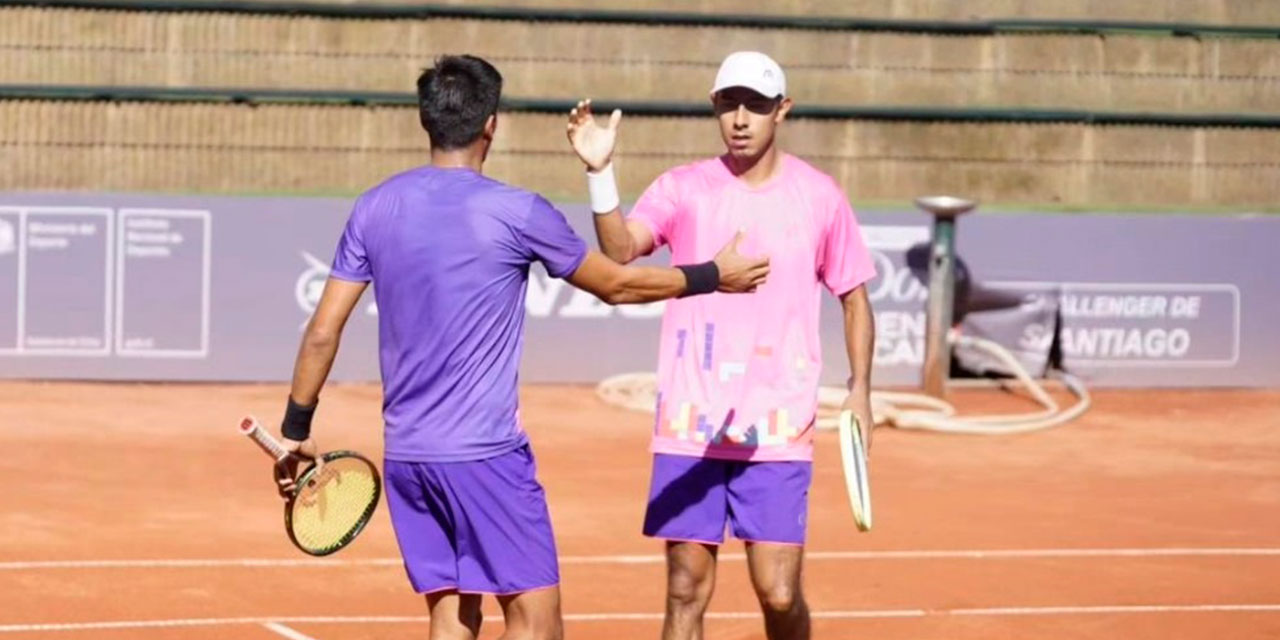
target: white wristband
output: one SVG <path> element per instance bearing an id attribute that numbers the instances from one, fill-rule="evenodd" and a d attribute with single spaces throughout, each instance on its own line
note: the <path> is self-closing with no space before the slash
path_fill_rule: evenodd
<path id="1" fill-rule="evenodd" d="M 598 215 L 607 214 L 619 208 L 620 201 L 612 162 L 598 172 L 587 171 L 587 180 L 591 207 L 593 212 Z"/>

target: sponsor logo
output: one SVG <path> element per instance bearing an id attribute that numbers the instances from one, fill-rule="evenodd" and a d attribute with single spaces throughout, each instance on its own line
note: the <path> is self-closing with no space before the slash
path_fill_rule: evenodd
<path id="1" fill-rule="evenodd" d="M 307 267 L 296 279 L 294 292 L 295 300 L 302 311 L 309 315 L 313 313 L 317 307 L 326 281 L 329 275 L 330 267 L 309 253 L 304 251 L 300 253 Z"/>
<path id="2" fill-rule="evenodd" d="M 871 255 L 876 268 L 877 276 L 868 286 L 868 296 L 872 302 L 884 302 L 906 305 L 924 303 L 927 298 L 927 287 L 915 277 L 908 267 L 881 251 L 872 249 Z"/>
<path id="3" fill-rule="evenodd" d="M 632 319 L 647 319 L 661 317 L 666 306 L 663 301 L 640 305 L 628 305 L 610 306 L 589 293 L 573 287 L 563 280 L 553 278 L 544 273 L 530 271 L 526 300 L 526 311 L 529 316 L 537 318 L 559 317 L 564 318 L 607 318 L 616 315 Z"/>
<path id="4" fill-rule="evenodd" d="M 924 355 L 925 314 L 924 307 L 927 297 L 927 286 L 916 278 L 906 263 L 905 253 L 910 247 L 929 241 L 929 229 L 922 226 L 877 226 L 864 227 L 863 232 L 878 275 L 867 286 L 868 297 L 873 304 L 877 333 L 874 358 L 876 365 L 914 367 L 923 363 Z"/>
<path id="5" fill-rule="evenodd" d="M 294 293 L 295 301 L 301 311 L 309 317 L 315 312 L 330 273 L 330 267 L 308 252 L 302 250 L 300 254 L 307 268 L 295 279 Z M 376 302 L 370 302 L 365 309 L 366 315 L 377 316 Z"/>
<path id="6" fill-rule="evenodd" d="M 649 304 L 610 306 L 591 294 L 573 287 L 563 280 L 554 278 L 540 271 L 530 271 L 525 304 L 527 315 L 537 318 L 597 319 L 618 316 L 631 319 L 649 319 L 661 317 L 666 305 L 661 301 Z M 294 299 L 299 309 L 309 317 L 316 310 L 326 282 L 330 274 L 330 266 L 307 251 L 301 251 L 300 255 L 306 267 L 296 278 L 294 286 Z M 375 301 L 366 306 L 366 315 L 376 316 L 378 312 Z"/>
<path id="7" fill-rule="evenodd" d="M 1057 308 L 1062 325 L 1042 320 L 1025 323 L 1017 336 L 1009 336 L 1009 342 L 1024 350 L 1047 350 L 1056 336 L 1059 342 L 1066 365 L 1135 366 L 1170 364 L 1197 366 L 1231 366 L 1238 360 L 1240 331 L 1239 290 L 1231 284 L 1183 283 L 1097 283 L 1007 282 L 987 285 L 1005 289 L 1027 289 L 1020 310 L 1032 316 L 1046 308 Z"/>

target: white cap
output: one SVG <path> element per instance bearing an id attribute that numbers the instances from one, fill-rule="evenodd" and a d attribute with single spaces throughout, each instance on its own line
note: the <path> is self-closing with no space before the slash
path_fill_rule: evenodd
<path id="1" fill-rule="evenodd" d="M 785 96 L 786 90 L 786 82 L 783 70 L 773 59 L 763 53 L 750 51 L 741 51 L 730 54 L 723 62 L 717 74 L 711 94 L 732 87 L 745 87 L 770 98 Z"/>

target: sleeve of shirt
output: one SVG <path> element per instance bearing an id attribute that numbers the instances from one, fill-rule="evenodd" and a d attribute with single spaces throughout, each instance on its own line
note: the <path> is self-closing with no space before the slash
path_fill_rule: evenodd
<path id="1" fill-rule="evenodd" d="M 373 278 L 365 241 L 365 228 L 368 218 L 368 200 L 363 196 L 356 201 L 338 244 L 330 271 L 330 276 L 338 279 L 356 282 L 370 282 Z"/>
<path id="2" fill-rule="evenodd" d="M 542 197 L 535 196 L 532 206 L 521 233 L 523 241 L 532 258 L 542 263 L 550 275 L 557 278 L 564 278 L 570 275 L 581 265 L 587 254 L 587 247 L 584 241 L 573 231 L 562 213 Z"/>
<path id="3" fill-rule="evenodd" d="M 679 207 L 679 196 L 675 177 L 669 172 L 663 174 L 645 190 L 628 215 L 628 220 L 640 222 L 648 229 L 654 240 L 654 250 L 668 243 L 672 233 L 672 229 Z"/>
<path id="4" fill-rule="evenodd" d="M 822 242 L 819 275 L 826 287 L 835 295 L 842 296 L 874 278 L 876 274 L 873 258 L 867 248 L 855 215 L 845 198 L 840 194 L 836 199 L 837 203 Z"/>

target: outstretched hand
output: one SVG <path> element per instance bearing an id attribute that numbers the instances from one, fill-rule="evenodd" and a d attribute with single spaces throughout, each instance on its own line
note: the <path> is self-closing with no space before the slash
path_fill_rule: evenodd
<path id="1" fill-rule="evenodd" d="M 570 112 L 567 127 L 567 136 L 575 152 L 591 171 L 597 172 L 605 168 L 610 163 L 617 139 L 617 131 L 622 115 L 621 110 L 615 109 L 611 114 L 607 123 L 603 127 L 597 122 L 592 111 L 591 100 L 587 99 L 579 102 Z"/>

